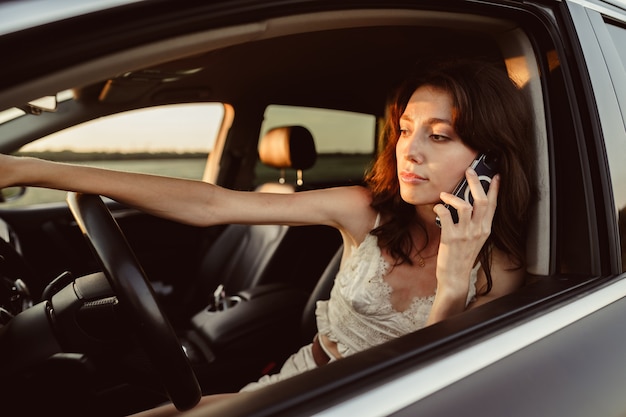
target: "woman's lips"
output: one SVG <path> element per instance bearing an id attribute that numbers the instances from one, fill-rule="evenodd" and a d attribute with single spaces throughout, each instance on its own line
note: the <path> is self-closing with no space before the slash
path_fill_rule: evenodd
<path id="1" fill-rule="evenodd" d="M 410 184 L 420 184 L 425 182 L 429 180 L 417 174 L 411 172 L 403 171 L 400 174 L 400 178 L 402 182 Z"/>

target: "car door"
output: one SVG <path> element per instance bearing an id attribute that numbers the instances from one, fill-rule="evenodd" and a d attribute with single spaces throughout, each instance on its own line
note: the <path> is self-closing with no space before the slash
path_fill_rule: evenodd
<path id="1" fill-rule="evenodd" d="M 623 353 L 626 348 L 623 318 L 626 313 L 626 276 L 624 272 L 624 196 L 626 176 L 623 160 L 626 153 L 626 98 L 623 44 L 626 34 L 624 10 L 603 2 L 573 1 L 518 5 L 531 18 L 518 21 L 532 40 L 534 53 L 538 60 L 544 104 L 546 144 L 538 157 L 545 157 L 550 169 L 540 180 L 548 191 L 539 197 L 550 201 L 546 211 L 538 212 L 547 222 L 543 225 L 550 241 L 546 248 L 533 243 L 528 249 L 548 254 L 545 272 L 529 276 L 529 285 L 516 293 L 387 344 L 386 349 L 372 349 L 369 356 L 359 354 L 335 364 L 334 372 L 362 370 L 359 365 L 391 351 L 386 362 L 376 362 L 384 371 L 359 374 L 341 388 L 333 384 L 333 398 L 343 398 L 326 408 L 322 400 L 310 399 L 299 408 L 323 416 L 361 415 L 426 416 L 474 415 L 485 416 L 609 416 L 624 415 L 626 404 L 623 394 L 626 381 Z M 309 383 L 310 392 L 335 382 L 329 368 L 325 374 L 319 373 L 319 384 Z M 269 397 L 288 387 L 278 386 L 263 393 Z"/>
<path id="2" fill-rule="evenodd" d="M 558 64 L 553 60 L 544 80 L 548 121 L 551 126 L 551 183 L 554 201 L 552 219 L 555 256 L 552 261 L 550 275 L 523 289 L 520 295 L 529 301 L 538 296 L 540 287 L 569 282 L 561 292 L 550 290 L 553 300 L 544 299 L 517 323 L 424 366 L 387 381 L 347 402 L 320 413 L 325 416 L 340 415 L 372 410 L 370 415 L 427 416 L 471 415 L 490 416 L 617 416 L 626 413 L 626 401 L 623 396 L 626 379 L 623 353 L 626 348 L 623 319 L 626 309 L 625 238 L 624 215 L 626 204 L 626 171 L 623 161 L 626 154 L 626 57 L 623 46 L 626 36 L 626 12 L 605 2 L 573 1 L 554 5 L 549 14 L 559 25 L 553 28 L 563 42 L 556 45 L 556 51 L 544 51 L 546 58 L 558 52 L 562 59 Z M 395 399 L 395 408 L 389 405 Z"/>

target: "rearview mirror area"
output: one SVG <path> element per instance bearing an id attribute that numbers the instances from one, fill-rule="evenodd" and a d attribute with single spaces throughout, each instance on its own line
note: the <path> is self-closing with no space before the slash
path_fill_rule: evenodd
<path id="1" fill-rule="evenodd" d="M 43 112 L 55 112 L 57 108 L 58 101 L 56 96 L 45 96 L 27 103 L 27 111 L 31 114 L 40 114 Z"/>

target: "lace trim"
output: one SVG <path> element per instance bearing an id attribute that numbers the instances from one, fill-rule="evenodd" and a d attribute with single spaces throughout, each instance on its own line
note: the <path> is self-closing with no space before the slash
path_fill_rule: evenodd
<path id="1" fill-rule="evenodd" d="M 414 297 L 409 307 L 402 311 L 396 310 L 391 302 L 391 296 L 394 289 L 384 279 L 385 274 L 377 276 L 369 280 L 369 283 L 374 284 L 372 287 L 375 292 L 380 295 L 380 299 L 384 302 L 379 311 L 384 312 L 400 314 L 410 316 L 413 314 L 425 305 L 432 306 L 436 295 L 435 293 L 429 296 L 418 296 Z M 388 262 L 382 260 L 386 263 Z"/>
<path id="2" fill-rule="evenodd" d="M 368 235 L 360 245 L 354 248 L 352 253 L 338 274 L 332 291 L 331 302 L 318 302 L 318 330 L 338 344 L 339 352 L 344 356 L 379 344 L 424 327 L 434 300 L 434 295 L 423 297 L 415 297 L 408 308 L 401 312 L 395 310 L 391 302 L 392 287 L 384 280 L 384 276 L 390 271 L 390 264 L 383 258 L 375 235 Z"/>
<path id="3" fill-rule="evenodd" d="M 414 297 L 408 308 L 402 311 L 395 310 L 391 301 L 392 287 L 383 279 L 390 269 L 390 264 L 383 258 L 376 236 L 369 234 L 359 246 L 351 247 L 352 251 L 338 272 L 329 301 L 318 301 L 316 310 L 318 331 L 336 343 L 340 354 L 345 357 L 351 354 L 385 342 L 424 327 L 428 318 L 436 295 Z M 478 264 L 472 272 L 468 303 L 474 298 Z"/>
<path id="4" fill-rule="evenodd" d="M 378 259 L 378 264 L 374 275 L 369 278 L 368 283 L 372 284 L 368 290 L 372 292 L 374 298 L 381 301 L 381 305 L 375 311 L 388 314 L 393 313 L 409 316 L 413 315 L 425 305 L 432 305 L 435 298 L 435 294 L 428 296 L 415 296 L 408 308 L 402 311 L 396 310 L 391 301 L 393 290 L 392 286 L 383 278 L 391 271 L 391 266 L 383 256 L 381 251 L 377 243 L 376 237 L 372 235 L 368 235 L 366 239 L 371 238 L 375 241 L 371 245 L 371 253 L 366 254 L 373 257 L 371 259 Z M 360 262 L 366 261 L 363 258 L 355 257 Z"/>

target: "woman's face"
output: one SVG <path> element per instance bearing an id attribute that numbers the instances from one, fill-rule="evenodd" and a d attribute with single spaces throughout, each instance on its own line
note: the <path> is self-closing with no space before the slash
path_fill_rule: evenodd
<path id="1" fill-rule="evenodd" d="M 457 134 L 453 126 L 454 112 L 450 95 L 442 90 L 428 86 L 421 86 L 413 93 L 400 120 L 400 136 L 396 146 L 397 170 L 401 196 L 405 202 L 415 205 L 436 204 L 440 202 L 441 191 L 451 192 L 464 175 L 467 168 L 478 153 L 466 145 Z"/>

